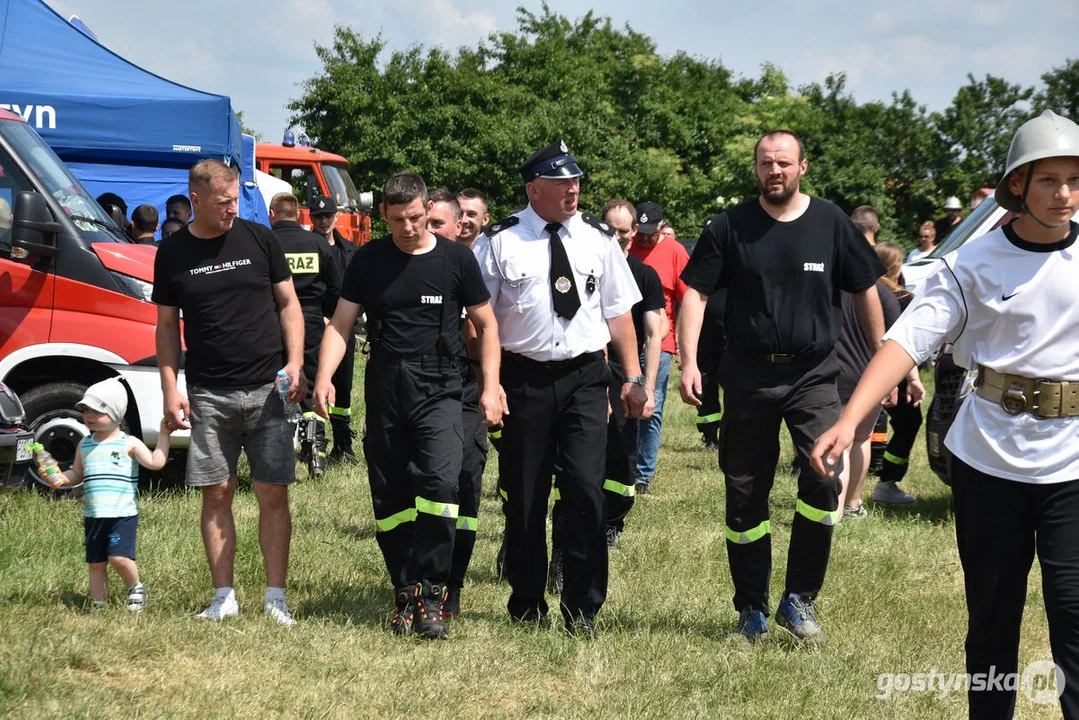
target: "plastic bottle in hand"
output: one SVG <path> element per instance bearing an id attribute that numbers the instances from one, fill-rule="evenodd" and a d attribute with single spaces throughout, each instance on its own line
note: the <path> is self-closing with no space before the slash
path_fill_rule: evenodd
<path id="1" fill-rule="evenodd" d="M 57 488 L 64 484 L 64 476 L 57 462 L 41 443 L 32 443 L 31 447 L 40 478 L 52 488 Z"/>
<path id="2" fill-rule="evenodd" d="M 288 422 L 295 424 L 299 422 L 302 418 L 302 412 L 299 406 L 295 403 L 290 403 L 287 398 L 288 393 L 292 385 L 291 379 L 283 369 L 277 372 L 276 384 L 277 390 L 284 404 L 285 417 Z"/>

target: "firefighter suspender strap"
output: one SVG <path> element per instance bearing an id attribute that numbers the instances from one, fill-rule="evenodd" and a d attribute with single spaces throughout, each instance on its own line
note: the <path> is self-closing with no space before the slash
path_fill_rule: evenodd
<path id="1" fill-rule="evenodd" d="M 453 353 L 451 337 L 454 329 L 454 324 L 458 322 L 458 317 L 449 312 L 452 279 L 450 259 L 451 249 L 449 240 L 438 238 L 437 243 L 443 246 L 442 281 L 441 289 L 442 299 L 441 307 L 439 344 L 437 350 L 438 354 L 453 359 Z"/>

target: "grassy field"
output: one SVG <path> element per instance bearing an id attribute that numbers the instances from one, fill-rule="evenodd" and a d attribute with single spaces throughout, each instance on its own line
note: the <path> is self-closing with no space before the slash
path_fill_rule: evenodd
<path id="1" fill-rule="evenodd" d="M 391 593 L 377 546 L 364 467 L 336 468 L 319 482 L 301 480 L 291 492 L 294 529 L 288 595 L 299 624 L 281 628 L 261 616 L 263 578 L 256 538 L 257 509 L 249 490 L 237 494 L 237 591 L 243 613 L 218 625 L 194 619 L 213 594 L 198 529 L 199 496 L 179 490 L 142 493 L 138 561 L 151 604 L 137 617 L 123 609 L 121 582 L 111 576 L 109 611 L 89 615 L 79 504 L 23 491 L 0 496 L 0 716 L 14 718 L 63 717 L 370 717 L 525 718 L 838 717 L 954 718 L 966 715 L 965 693 L 899 692 L 880 700 L 880 673 L 962 673 L 965 605 L 947 489 L 929 470 L 919 441 L 906 486 L 919 500 L 902 511 L 871 507 L 869 519 L 841 524 L 836 533 L 828 577 L 820 602 L 828 643 L 823 650 L 800 649 L 778 640 L 753 647 L 728 639 L 736 621 L 723 533 L 723 485 L 714 456 L 703 451 L 693 424 L 694 413 L 671 393 L 653 494 L 638 500 L 611 564 L 610 591 L 594 642 L 564 638 L 559 621 L 531 631 L 510 626 L 505 610 L 508 588 L 495 580 L 494 561 L 502 522 L 491 492 L 497 455 L 489 462 L 476 552 L 463 595 L 464 611 L 443 643 L 393 638 L 387 630 Z M 795 479 L 780 471 L 772 497 L 774 543 L 773 604 L 779 600 L 795 497 Z M 1031 579 L 1020 666 L 1050 656 L 1037 564 Z M 1019 697 L 1018 718 L 1058 717 L 1060 709 Z M 790 449 L 786 444 L 780 468 L 789 467 Z"/>

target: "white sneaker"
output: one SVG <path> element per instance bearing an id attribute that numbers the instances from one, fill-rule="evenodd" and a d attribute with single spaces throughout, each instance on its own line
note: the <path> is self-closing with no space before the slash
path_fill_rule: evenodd
<path id="1" fill-rule="evenodd" d="M 905 492 L 899 488 L 895 482 L 885 481 L 881 481 L 875 486 L 872 497 L 873 501 L 878 503 L 885 504 L 904 505 L 913 503 L 916 500 L 914 496 Z"/>
<path id="2" fill-rule="evenodd" d="M 293 626 L 295 622 L 284 598 L 279 598 L 264 602 L 264 613 L 280 624 L 286 626 Z"/>
<path id="3" fill-rule="evenodd" d="M 144 585 L 140 583 L 128 589 L 127 610 L 134 612 L 139 612 L 145 608 L 148 597 L 148 593 Z"/>
<path id="4" fill-rule="evenodd" d="M 216 596 L 210 606 L 200 613 L 196 617 L 214 621 L 221 621 L 228 617 L 238 616 L 239 610 L 238 604 L 234 595 L 222 597 Z"/>

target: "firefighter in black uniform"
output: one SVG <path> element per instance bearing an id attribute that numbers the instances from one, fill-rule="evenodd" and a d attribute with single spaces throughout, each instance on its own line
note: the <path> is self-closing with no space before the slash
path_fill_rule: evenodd
<path id="1" fill-rule="evenodd" d="M 474 255 L 465 247 L 438 237 L 427 230 L 428 191 L 420 175 L 399 172 L 386 183 L 381 211 L 391 233 L 358 249 L 345 277 L 338 308 L 324 337 L 315 389 L 315 411 L 323 415 L 335 403 L 331 376 L 344 355 L 346 341 L 362 309 L 367 312 L 370 356 L 365 373 L 366 435 L 364 439 L 378 540 L 394 587 L 396 612 L 391 625 L 396 635 L 414 632 L 429 638 L 445 637 L 447 630 L 442 614 L 458 515 L 457 489 L 462 460 L 461 408 L 462 382 L 456 359 L 464 353 L 459 317 L 463 308 L 476 330 L 480 346 L 480 406 L 486 426 L 499 423 L 505 407 L 498 384 L 499 346 L 496 323 Z"/>
<path id="2" fill-rule="evenodd" d="M 354 372 L 356 341 L 355 332 L 348 336 L 345 356 L 332 377 L 337 403 L 328 409 L 333 443 L 328 459 L 332 462 L 357 460 L 352 444 L 356 435 L 351 426 L 351 401 Z M 336 224 L 338 209 L 333 199 L 321 195 L 311 204 L 310 211 L 313 232 L 324 237 L 331 247 L 339 272 L 339 278 L 343 279 L 346 270 L 357 248 L 336 229 Z"/>
<path id="3" fill-rule="evenodd" d="M 595 451 L 606 444 L 609 370 L 604 359 L 604 347 L 612 340 L 628 376 L 614 402 L 621 402 L 629 418 L 639 417 L 646 400 L 630 309 L 642 298 L 608 224 L 577 210 L 581 171 L 563 141 L 538 150 L 520 168 L 530 204 L 524 210 L 493 226 L 477 239 L 474 250 L 492 299 L 503 350 L 502 380 L 510 412 L 504 419 L 499 460 L 500 488 L 507 498 L 506 570 L 512 589 L 507 607 L 514 622 L 538 624 L 547 613 L 544 591 L 547 575 L 546 513 L 553 469 L 559 467 L 559 487 L 566 528 L 563 555 L 564 581 L 560 604 L 567 633 L 594 636 L 594 618 L 606 598 L 607 582 L 603 454 Z"/>
<path id="4" fill-rule="evenodd" d="M 446 599 L 443 605 L 443 617 L 448 620 L 461 613 L 461 594 L 465 576 L 472 557 L 475 544 L 482 487 L 482 477 L 487 459 L 487 433 L 479 403 L 479 387 L 475 369 L 479 363 L 478 337 L 463 312 L 461 320 L 466 352 L 458 359 L 462 380 L 462 412 L 463 454 L 458 490 L 459 511 Z M 457 197 L 445 188 L 438 188 L 429 193 L 428 229 L 440 236 L 469 247 L 460 237 L 462 210 Z"/>
<path id="5" fill-rule="evenodd" d="M 629 252 L 629 246 L 637 230 L 636 208 L 626 200 L 613 200 L 604 205 L 603 220 L 611 226 L 643 299 L 634 305 L 631 311 L 637 343 L 638 357 L 642 358 L 647 400 L 640 417 L 643 421 L 651 416 L 655 408 L 654 397 L 663 337 L 669 332 L 662 284 L 657 272 Z M 606 536 L 609 549 L 618 548 L 618 536 L 624 529 L 624 522 L 634 504 L 635 494 L 634 474 L 636 466 L 640 423 L 627 418 L 619 403 L 611 402 L 612 412 L 608 424 L 606 455 L 606 473 L 603 485 L 607 504 Z M 609 394 L 613 399 L 618 393 L 627 374 L 609 345 L 608 355 L 611 377 Z"/>
<path id="6" fill-rule="evenodd" d="M 824 638 L 813 602 L 824 581 L 834 526 L 839 516 L 837 478 L 818 475 L 808 464 L 815 438 L 837 421 L 840 407 L 836 384 L 838 369 L 835 350 L 841 324 L 840 290 L 850 291 L 869 347 L 876 351 L 883 333 L 883 316 L 874 284 L 885 269 L 861 233 L 837 206 L 799 192 L 799 182 L 807 167 L 801 140 L 789 130 L 763 134 L 755 149 L 755 165 L 761 195 L 708 220 L 682 277 L 689 287 L 683 301 L 678 329 L 684 367 L 679 391 L 684 401 L 698 407 L 702 390 L 697 348 L 707 296 L 727 287 L 725 319 L 727 342 L 721 375 L 726 411 L 721 421 L 718 456 L 726 487 L 726 532 L 729 561 L 735 589 L 734 604 L 740 615 L 736 634 L 751 642 L 767 637 L 768 592 L 771 569 L 771 540 L 768 501 L 778 459 L 780 421 L 785 421 L 794 441 L 800 472 L 783 597 L 776 611 L 777 622 L 800 641 L 822 645 Z"/>
<path id="7" fill-rule="evenodd" d="M 340 277 L 334 256 L 324 238 L 303 228 L 298 222 L 298 201 L 290 192 L 276 194 L 271 200 L 269 211 L 272 228 L 283 248 L 291 270 L 297 295 L 303 311 L 305 328 L 304 373 L 309 387 L 313 387 L 326 318 L 331 317 L 335 311 L 340 289 Z M 326 445 L 324 424 L 312 411 L 312 401 L 309 393 L 300 404 L 305 417 L 300 426 L 301 458 L 308 465 L 311 476 L 318 477 L 323 474 L 326 458 Z"/>

